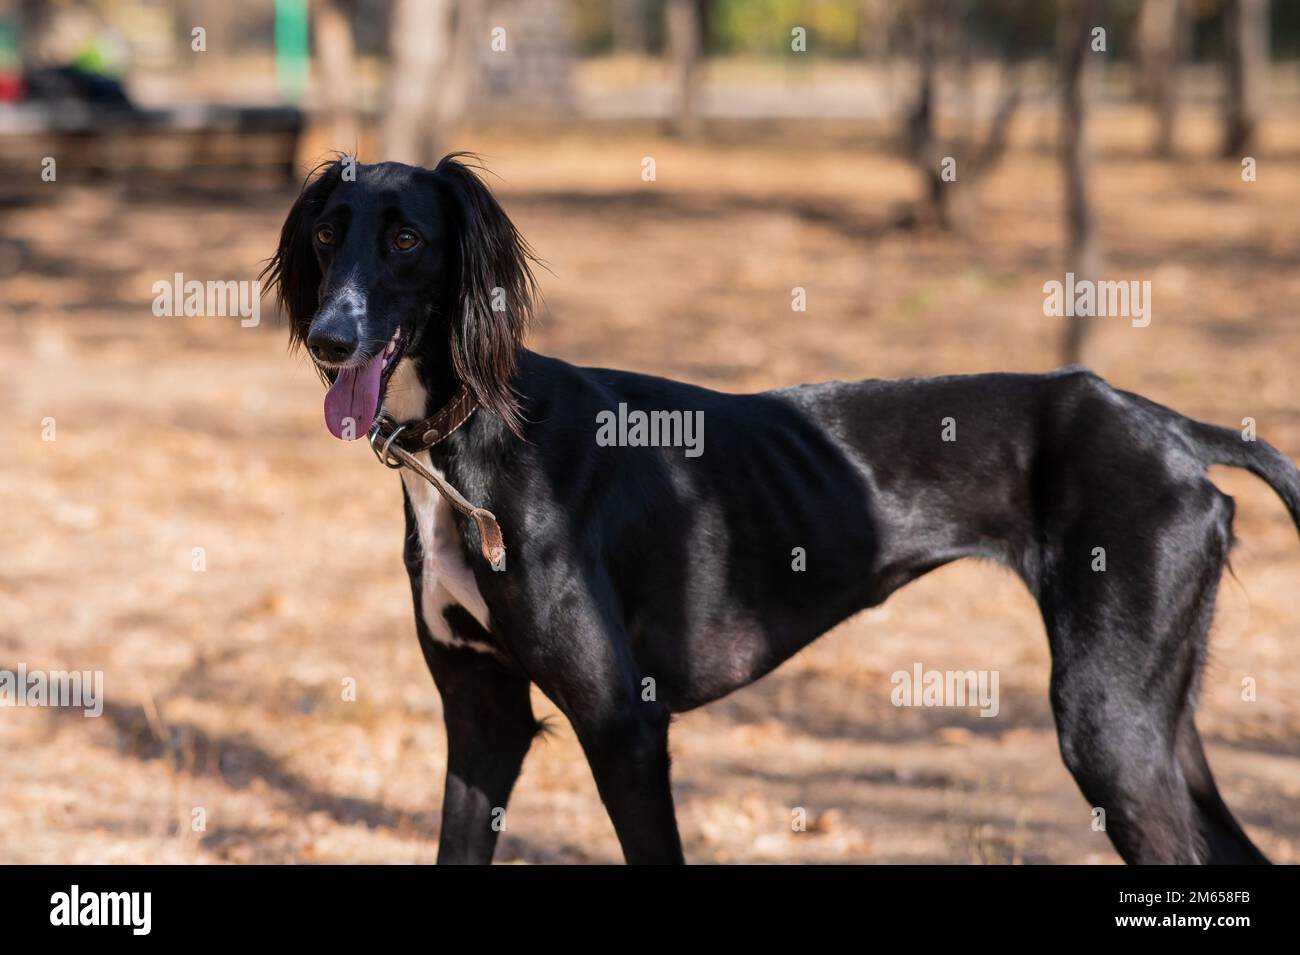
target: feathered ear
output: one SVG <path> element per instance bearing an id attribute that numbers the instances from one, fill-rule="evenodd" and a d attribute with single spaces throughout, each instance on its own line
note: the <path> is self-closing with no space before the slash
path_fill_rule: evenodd
<path id="1" fill-rule="evenodd" d="M 265 281 L 267 292 L 274 290 L 281 310 L 288 316 L 291 347 L 296 347 L 304 341 L 312 319 L 319 305 L 319 293 L 322 276 L 313 246 L 310 225 L 341 178 L 342 160 L 334 159 L 322 163 L 313 170 L 283 224 L 276 252 L 258 277 Z"/>
<path id="2" fill-rule="evenodd" d="M 538 288 L 530 266 L 535 259 L 529 247 L 473 168 L 461 160 L 470 154 L 458 153 L 443 157 L 433 172 L 459 219 L 459 244 L 460 266 L 457 314 L 451 317 L 450 345 L 453 370 L 482 406 L 499 416 L 513 433 L 523 436 L 518 399 L 510 384 L 527 327 L 533 315 Z"/>

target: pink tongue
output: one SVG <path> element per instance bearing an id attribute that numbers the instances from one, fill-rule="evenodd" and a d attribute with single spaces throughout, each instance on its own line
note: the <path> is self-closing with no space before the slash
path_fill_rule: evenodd
<path id="1" fill-rule="evenodd" d="M 328 429 L 335 437 L 345 440 L 354 440 L 367 434 L 373 422 L 378 407 L 380 383 L 383 367 L 383 354 L 381 353 L 359 368 L 351 368 L 340 371 L 324 398 L 324 415 Z"/>

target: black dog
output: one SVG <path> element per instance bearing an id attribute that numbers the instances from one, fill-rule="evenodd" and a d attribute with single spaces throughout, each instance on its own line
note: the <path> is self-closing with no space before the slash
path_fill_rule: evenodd
<path id="1" fill-rule="evenodd" d="M 462 493 L 469 504 L 405 467 L 406 550 L 420 643 L 443 700 L 449 749 L 439 862 L 490 862 L 503 809 L 536 731 L 528 689 L 534 682 L 572 722 L 629 863 L 683 861 L 669 781 L 669 716 L 705 704 L 759 678 L 836 624 L 934 568 L 964 557 L 992 558 L 1017 572 L 1039 602 L 1052 650 L 1051 699 L 1064 760 L 1090 804 L 1106 809 L 1107 834 L 1127 862 L 1265 862 L 1221 800 L 1192 719 L 1216 592 L 1232 541 L 1233 503 L 1205 477 L 1212 462 L 1244 467 L 1272 485 L 1300 527 L 1300 472 L 1277 450 L 1112 388 L 1086 371 L 818 384 L 753 395 L 728 395 L 636 373 L 575 367 L 521 348 L 535 293 L 528 246 L 471 168 L 454 155 L 432 169 L 333 161 L 308 185 L 288 216 L 268 272 L 293 327 L 332 384 L 325 401 L 327 425 L 340 438 L 363 437 L 373 423 L 391 464 L 396 448 Z M 489 564 L 491 517 L 495 513 L 509 557 Z"/>

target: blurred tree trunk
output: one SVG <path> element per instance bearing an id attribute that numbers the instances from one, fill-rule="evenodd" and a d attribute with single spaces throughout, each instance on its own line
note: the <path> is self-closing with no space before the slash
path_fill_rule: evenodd
<path id="1" fill-rule="evenodd" d="M 1139 19 L 1137 41 L 1140 79 L 1142 95 L 1152 107 L 1157 123 L 1154 150 L 1158 156 L 1169 157 L 1173 152 L 1175 122 L 1178 105 L 1178 66 L 1183 53 L 1183 37 L 1186 20 L 1182 10 L 1182 0 L 1144 0 Z"/>
<path id="2" fill-rule="evenodd" d="M 485 23 L 486 4 L 479 0 L 454 0 L 448 60 L 442 77 L 435 79 L 435 94 L 429 97 L 431 109 L 427 121 L 430 132 L 425 165 L 434 165 L 450 148 L 451 139 L 463 120 L 476 90 L 479 68 L 479 50 L 489 41 Z"/>
<path id="3" fill-rule="evenodd" d="M 905 124 L 905 139 L 912 162 L 924 176 L 928 211 L 916 210 L 908 221 L 914 224 L 928 219 L 945 228 L 960 227 L 972 217 L 979 182 L 999 163 L 1008 148 L 1010 128 L 1021 101 L 1022 66 L 1029 50 L 1037 0 L 1020 0 L 1007 11 L 1010 23 L 1002 54 L 1004 69 L 995 109 L 981 142 L 975 124 L 963 134 L 947 142 L 938 134 L 938 70 L 958 26 L 952 20 L 949 0 L 920 0 L 915 4 L 913 32 L 916 40 L 917 92 Z M 974 51 L 968 43 L 959 60 L 962 87 L 969 95 L 971 114 L 978 99 L 974 94 Z M 943 163 L 949 155 L 959 162 L 953 181 L 945 181 Z"/>
<path id="4" fill-rule="evenodd" d="M 613 46 L 616 51 L 644 54 L 649 50 L 649 9 L 648 0 L 611 0 L 610 20 Z"/>
<path id="5" fill-rule="evenodd" d="M 46 0 L 17 0 L 17 14 L 20 30 L 20 55 L 26 68 L 35 68 L 49 65 L 46 43 L 57 18 L 56 9 Z"/>
<path id="6" fill-rule="evenodd" d="M 914 29 L 916 46 L 917 86 L 916 96 L 905 123 L 907 145 L 912 161 L 925 179 L 926 203 L 940 226 L 950 226 L 947 189 L 941 175 L 941 150 L 936 129 L 937 97 L 937 72 L 944 25 L 940 0 L 918 0 Z"/>
<path id="7" fill-rule="evenodd" d="M 871 71 L 870 75 L 878 78 L 874 83 L 877 92 L 883 99 L 885 109 L 892 115 L 902 110 L 900 104 L 906 102 L 909 90 L 907 84 L 911 74 L 899 57 L 899 25 L 906 13 L 906 4 L 898 4 L 890 0 L 858 0 L 858 45 L 861 55 Z"/>
<path id="8" fill-rule="evenodd" d="M 1225 136 L 1222 155 L 1231 158 L 1238 158 L 1250 152 L 1256 145 L 1257 126 L 1261 111 L 1269 54 L 1269 13 L 1267 0 L 1227 0 L 1224 10 L 1225 62 L 1227 73 L 1227 94 L 1225 106 Z"/>
<path id="9" fill-rule="evenodd" d="M 889 0 L 859 0 L 859 48 L 865 58 L 882 63 L 889 57 L 892 45 L 891 28 L 895 14 L 891 7 Z"/>
<path id="10" fill-rule="evenodd" d="M 331 147 L 354 155 L 358 148 L 354 68 L 354 43 L 349 11 L 344 5 L 344 0 L 314 0 L 313 7 L 316 17 L 316 67 L 319 73 L 322 106 L 329 123 Z"/>
<path id="11" fill-rule="evenodd" d="M 1063 46 L 1061 96 L 1063 177 L 1065 193 L 1067 236 L 1066 269 L 1079 280 L 1097 280 L 1101 269 L 1101 256 L 1090 186 L 1091 158 L 1087 127 L 1097 60 L 1102 54 L 1091 50 L 1091 31 L 1102 24 L 1102 0 L 1072 0 L 1062 27 Z M 1087 341 L 1093 319 L 1085 316 L 1066 317 L 1062 357 L 1065 364 L 1084 363 Z"/>
<path id="12" fill-rule="evenodd" d="M 441 130 L 430 128 L 438 117 L 429 107 L 429 101 L 439 99 L 434 94 L 448 78 L 446 74 L 452 55 L 452 0 L 394 0 L 390 33 L 390 57 L 386 108 L 382 132 L 383 160 L 426 165 L 442 145 Z"/>
<path id="13" fill-rule="evenodd" d="M 676 135 L 686 138 L 694 137 L 699 131 L 698 99 L 700 62 L 702 50 L 701 10 L 696 0 L 666 0 L 664 11 L 665 39 L 674 75 L 674 101 L 669 129 Z"/>

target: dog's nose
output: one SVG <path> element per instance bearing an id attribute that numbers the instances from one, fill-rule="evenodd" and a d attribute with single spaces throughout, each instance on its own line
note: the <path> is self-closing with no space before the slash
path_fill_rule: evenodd
<path id="1" fill-rule="evenodd" d="M 336 364 L 346 361 L 353 353 L 357 346 L 356 334 L 337 328 L 321 328 L 312 330 L 309 334 L 307 344 L 310 353 L 319 361 Z"/>

